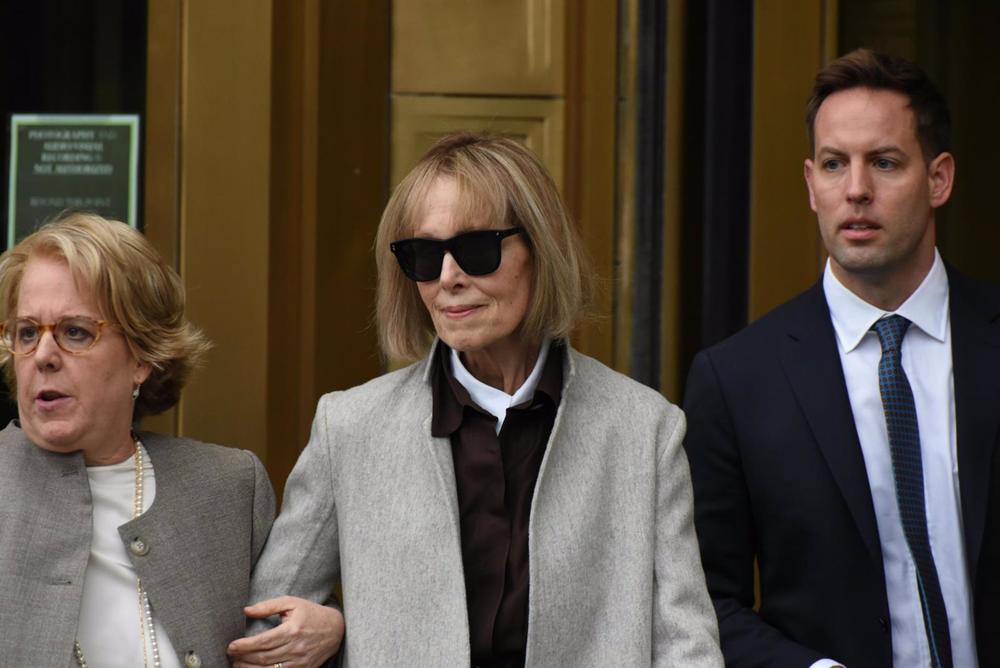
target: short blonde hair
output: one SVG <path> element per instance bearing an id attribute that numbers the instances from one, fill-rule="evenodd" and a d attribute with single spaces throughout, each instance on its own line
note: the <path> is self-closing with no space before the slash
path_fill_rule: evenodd
<path id="1" fill-rule="evenodd" d="M 538 158 L 524 146 L 508 138 L 483 134 L 460 133 L 443 137 L 424 156 L 396 188 L 387 205 L 378 228 L 375 251 L 378 279 L 376 318 L 381 346 L 386 356 L 404 360 L 417 360 L 426 354 L 436 331 L 415 283 L 404 275 L 390 250 L 390 242 L 413 236 L 422 214 L 428 192 L 438 177 L 454 178 L 459 188 L 463 218 L 474 227 L 523 227 L 534 265 L 534 281 L 530 306 L 519 333 L 527 340 L 567 337 L 589 307 L 592 289 L 592 272 L 577 229 L 571 221 L 554 181 Z"/>
<path id="2" fill-rule="evenodd" d="M 180 277 L 163 260 L 144 236 L 124 223 L 108 220 L 95 214 L 71 213 L 60 219 L 48 223 L 0 256 L 0 323 L 16 314 L 21 279 L 29 261 L 40 256 L 65 261 L 81 287 L 91 290 L 104 317 L 117 325 L 135 358 L 152 366 L 152 372 L 144 384 L 134 410 L 135 418 L 162 412 L 177 403 L 183 384 L 211 346 L 203 334 L 189 323 L 184 316 L 185 294 Z M 13 389 L 15 382 L 11 353 L 0 348 L 0 358 L 8 382 Z"/>

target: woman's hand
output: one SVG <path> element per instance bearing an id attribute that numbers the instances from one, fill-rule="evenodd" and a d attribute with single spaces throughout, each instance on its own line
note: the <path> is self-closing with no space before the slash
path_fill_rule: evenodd
<path id="1" fill-rule="evenodd" d="M 283 668 L 314 668 L 336 653 L 340 646 L 344 635 L 345 625 L 343 614 L 339 610 L 296 597 L 284 596 L 259 602 L 244 609 L 247 616 L 253 618 L 265 618 L 275 614 L 280 615 L 281 623 L 276 627 L 258 635 L 235 640 L 227 647 L 227 653 L 234 659 L 233 668 L 272 668 L 278 664 Z"/>

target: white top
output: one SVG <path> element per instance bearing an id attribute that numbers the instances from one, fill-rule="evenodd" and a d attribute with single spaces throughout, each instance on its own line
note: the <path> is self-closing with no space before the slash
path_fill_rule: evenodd
<path id="1" fill-rule="evenodd" d="M 895 312 L 911 321 L 901 345 L 902 364 L 913 393 L 919 428 L 929 539 L 948 615 L 954 666 L 976 668 L 977 661 L 960 506 L 948 281 L 941 258 L 935 249 L 934 264 L 922 283 Z M 846 384 L 871 490 L 881 546 L 890 613 L 894 667 L 931 666 L 916 580 L 916 570 L 903 531 L 896 495 L 889 441 L 878 381 L 881 346 L 876 333 L 869 330 L 875 322 L 890 314 L 862 300 L 837 280 L 827 262 L 822 285 L 829 306 Z M 818 662 L 813 666 L 836 665 Z"/>
<path id="2" fill-rule="evenodd" d="M 479 381 L 463 366 L 459 354 L 452 348 L 451 353 L 452 372 L 455 378 L 466 390 L 474 402 L 485 411 L 496 417 L 495 431 L 498 435 L 505 421 L 507 409 L 529 400 L 533 395 L 541 377 L 550 347 L 550 341 L 546 340 L 542 344 L 534 368 L 522 385 L 512 395 Z"/>
<path id="3" fill-rule="evenodd" d="M 80 616 L 77 637 L 88 665 L 94 668 L 133 668 L 143 665 L 143 654 L 139 639 L 139 604 L 137 590 L 137 576 L 118 532 L 118 527 L 132 519 L 135 484 L 135 462 L 133 456 L 119 464 L 86 467 L 92 495 L 93 521 L 91 550 L 84 578 Z M 155 601 L 151 601 L 161 664 L 165 668 L 180 668 L 180 664 L 164 628 L 155 618 Z M 147 452 L 143 449 L 143 513 L 149 508 L 154 499 L 156 490 L 153 467 Z M 145 635 L 147 646 L 148 665 L 153 665 L 148 631 Z"/>

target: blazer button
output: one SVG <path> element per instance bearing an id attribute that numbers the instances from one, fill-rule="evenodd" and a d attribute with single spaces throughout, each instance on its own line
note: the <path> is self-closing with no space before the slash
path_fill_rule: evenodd
<path id="1" fill-rule="evenodd" d="M 137 537 L 131 541 L 129 545 L 129 549 L 135 556 L 145 556 L 149 551 L 149 544 L 140 537 Z"/>
<path id="2" fill-rule="evenodd" d="M 202 662 L 199 656 L 193 651 L 189 651 L 185 656 L 184 661 L 186 668 L 201 668 Z"/>
<path id="3" fill-rule="evenodd" d="M 889 621 L 884 617 L 879 617 L 878 621 L 881 628 L 884 633 L 888 633 L 890 629 Z"/>

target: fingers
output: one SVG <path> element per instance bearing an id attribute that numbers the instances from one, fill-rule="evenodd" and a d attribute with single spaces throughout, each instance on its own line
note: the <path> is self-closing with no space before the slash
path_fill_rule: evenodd
<path id="1" fill-rule="evenodd" d="M 282 664 L 283 668 L 309 668 L 320 665 L 337 651 L 343 640 L 345 621 L 342 612 L 304 599 L 286 596 L 260 602 L 245 609 L 247 615 L 253 617 L 264 617 L 279 614 L 283 620 L 279 625 L 259 635 L 235 640 L 228 646 L 227 651 L 234 659 L 234 665 L 238 668 L 273 668 L 275 664 Z"/>
<path id="2" fill-rule="evenodd" d="M 287 660 L 283 662 L 253 663 L 247 662 L 243 660 L 232 662 L 232 668 L 273 668 L 276 666 L 281 666 L 281 668 L 300 668 L 303 664 L 293 661 Z"/>
<path id="3" fill-rule="evenodd" d="M 239 662 L 244 663 L 250 666 L 266 666 L 270 668 L 279 663 L 283 663 L 284 668 L 295 665 L 303 665 L 295 660 L 300 657 L 296 654 L 290 654 L 287 647 L 258 652 L 254 652 L 241 656 L 235 665 L 239 665 Z"/>
<path id="4" fill-rule="evenodd" d="M 295 608 L 302 600 L 294 597 L 287 596 L 283 596 L 262 601 L 244 608 L 244 611 L 247 616 L 253 618 L 265 618 L 273 615 L 285 613 Z"/>
<path id="5" fill-rule="evenodd" d="M 281 625 L 258 635 L 238 639 L 231 642 L 227 648 L 227 653 L 233 656 L 245 657 L 252 653 L 275 649 L 281 647 L 287 643 L 288 639 L 286 631 Z"/>

